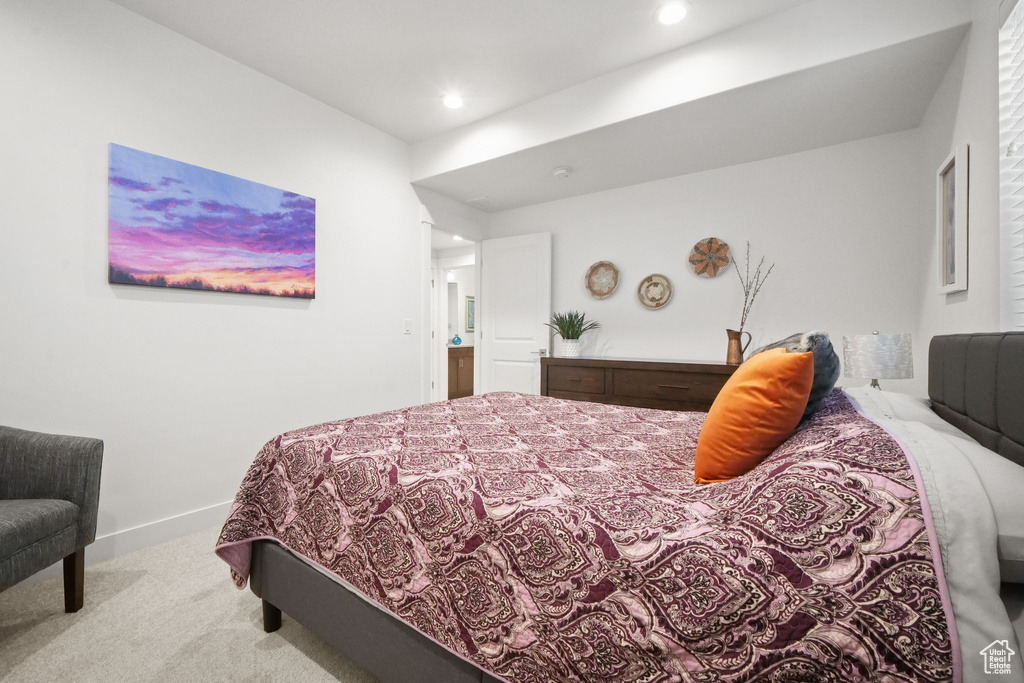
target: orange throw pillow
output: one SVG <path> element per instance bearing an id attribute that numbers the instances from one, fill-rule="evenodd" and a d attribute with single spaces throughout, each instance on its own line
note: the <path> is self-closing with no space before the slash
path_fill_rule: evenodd
<path id="1" fill-rule="evenodd" d="M 814 376 L 812 352 L 794 353 L 779 348 L 757 354 L 742 364 L 726 383 L 716 398 L 701 429 L 696 450 L 695 482 L 701 484 L 727 481 L 750 471 L 790 436 L 800 421 L 805 410 Z"/>

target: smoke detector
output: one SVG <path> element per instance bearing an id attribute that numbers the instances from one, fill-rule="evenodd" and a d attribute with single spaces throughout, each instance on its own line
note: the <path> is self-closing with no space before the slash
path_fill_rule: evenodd
<path id="1" fill-rule="evenodd" d="M 553 176 L 557 178 L 568 178 L 572 173 L 573 169 L 569 167 L 565 166 L 561 166 L 553 169 Z"/>

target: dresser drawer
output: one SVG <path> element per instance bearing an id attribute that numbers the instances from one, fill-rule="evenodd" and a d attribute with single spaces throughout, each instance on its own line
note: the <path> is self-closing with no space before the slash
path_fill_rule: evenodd
<path id="1" fill-rule="evenodd" d="M 555 358 L 541 358 L 541 395 L 619 405 L 671 410 L 708 411 L 722 387 L 737 367 L 702 361 L 663 361 L 607 358 Z"/>
<path id="2" fill-rule="evenodd" d="M 563 366 L 553 366 L 548 368 L 547 381 L 547 387 L 549 391 L 573 392 L 578 393 L 601 394 L 605 393 L 605 372 L 603 368 Z"/>
<path id="3" fill-rule="evenodd" d="M 615 369 L 613 376 L 613 391 L 616 396 L 673 400 L 711 404 L 728 378 L 724 374 L 684 372 L 671 372 L 647 370 Z"/>

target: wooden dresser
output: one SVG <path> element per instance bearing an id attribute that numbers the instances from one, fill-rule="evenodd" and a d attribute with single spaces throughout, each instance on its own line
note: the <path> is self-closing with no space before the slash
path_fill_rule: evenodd
<path id="1" fill-rule="evenodd" d="M 738 366 L 707 362 L 682 362 L 596 358 L 541 358 L 541 395 L 554 397 L 631 406 L 676 410 L 707 411 L 721 388 Z"/>

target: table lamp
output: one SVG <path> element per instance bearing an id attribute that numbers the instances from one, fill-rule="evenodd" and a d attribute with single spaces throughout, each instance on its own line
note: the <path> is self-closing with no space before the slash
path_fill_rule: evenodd
<path id="1" fill-rule="evenodd" d="M 844 375 L 849 378 L 871 379 L 871 386 L 880 389 L 878 379 L 906 379 L 913 378 L 912 342 L 910 334 L 880 334 L 876 331 L 869 335 L 843 336 L 844 366 Z"/>

